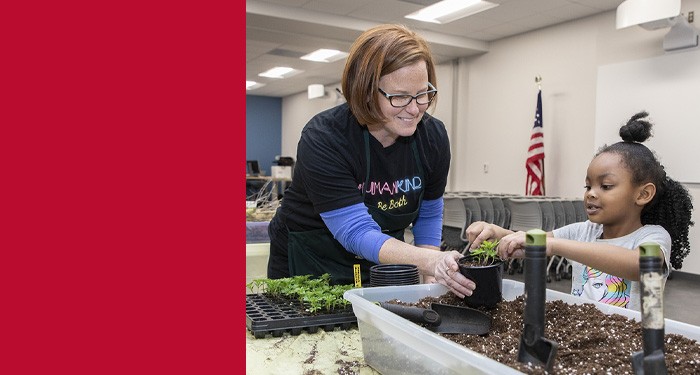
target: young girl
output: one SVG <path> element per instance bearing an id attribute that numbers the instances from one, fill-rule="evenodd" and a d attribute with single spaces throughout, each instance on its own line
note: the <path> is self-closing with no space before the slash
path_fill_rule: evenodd
<path id="1" fill-rule="evenodd" d="M 639 245 L 645 242 L 654 242 L 659 244 L 664 255 L 665 278 L 670 272 L 669 264 L 675 269 L 681 269 L 683 260 L 689 253 L 688 231 L 691 224 L 692 199 L 688 192 L 681 184 L 667 176 L 664 169 L 651 150 L 642 144 L 651 134 L 652 124 L 646 120 L 647 112 L 640 112 L 632 117 L 619 131 L 623 141 L 601 148 L 590 163 L 587 170 L 584 203 L 589 221 L 567 225 L 547 234 L 547 255 L 558 255 L 572 261 L 572 294 L 618 306 L 638 310 L 640 301 L 639 270 Z M 525 233 L 512 231 L 484 222 L 475 222 L 466 229 L 473 250 L 485 239 L 501 239 L 498 248 L 501 258 L 524 257 Z"/>

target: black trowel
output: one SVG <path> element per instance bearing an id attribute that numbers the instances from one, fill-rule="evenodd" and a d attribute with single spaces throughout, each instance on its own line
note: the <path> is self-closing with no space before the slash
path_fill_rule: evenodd
<path id="1" fill-rule="evenodd" d="M 544 328 L 546 289 L 546 233 L 538 228 L 526 232 L 525 261 L 525 295 L 524 326 L 518 352 L 518 361 L 522 363 L 530 363 L 544 366 L 548 372 L 551 371 L 559 344 L 544 337 Z"/>
<path id="2" fill-rule="evenodd" d="M 647 242 L 640 245 L 640 256 L 641 318 L 643 341 L 643 351 L 639 351 L 632 354 L 631 358 L 633 370 L 636 375 L 653 374 L 663 375 L 667 374 L 667 370 L 664 355 L 664 337 L 665 333 L 663 307 L 663 256 L 659 244 Z"/>

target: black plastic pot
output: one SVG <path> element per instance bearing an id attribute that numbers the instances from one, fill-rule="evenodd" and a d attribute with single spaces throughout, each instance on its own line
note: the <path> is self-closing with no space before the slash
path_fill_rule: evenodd
<path id="1" fill-rule="evenodd" d="M 468 306 L 474 308 L 483 306 L 489 309 L 495 307 L 498 303 L 502 301 L 502 296 L 503 262 L 499 260 L 489 265 L 483 266 L 475 266 L 468 263 L 473 262 L 472 256 L 465 256 L 458 261 L 461 274 L 475 282 L 476 288 L 471 296 L 467 296 L 463 299 Z"/>

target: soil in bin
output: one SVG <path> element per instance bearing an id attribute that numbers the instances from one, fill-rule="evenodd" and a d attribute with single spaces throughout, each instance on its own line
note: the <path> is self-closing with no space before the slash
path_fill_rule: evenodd
<path id="1" fill-rule="evenodd" d="M 642 329 L 640 323 L 618 314 L 607 315 L 596 308 L 594 304 L 575 305 L 560 301 L 547 301 L 545 307 L 545 337 L 557 342 L 559 346 L 552 374 L 633 374 L 630 358 L 632 353 L 642 350 Z M 442 336 L 499 362 L 528 374 L 546 374 L 543 367 L 523 364 L 517 361 L 518 348 L 522 331 L 524 303 L 524 296 L 520 296 L 512 301 L 502 301 L 493 309 L 483 311 L 492 316 L 492 328 L 489 334 L 482 336 L 459 334 L 439 334 Z M 665 360 L 669 374 L 689 374 L 696 373 L 700 362 L 700 344 L 696 341 L 677 334 L 665 334 Z M 431 302 L 435 302 L 459 306 L 464 306 L 464 301 L 450 292 L 438 297 L 425 297 L 417 303 L 398 303 L 428 308 Z"/>

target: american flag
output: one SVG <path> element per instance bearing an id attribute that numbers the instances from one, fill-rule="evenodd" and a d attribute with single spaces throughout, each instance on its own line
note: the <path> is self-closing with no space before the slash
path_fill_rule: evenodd
<path id="1" fill-rule="evenodd" d="M 532 130 L 526 163 L 527 176 L 525 194 L 528 195 L 545 195 L 544 157 L 543 128 L 541 90 L 538 90 L 537 105 L 534 123 Z"/>

